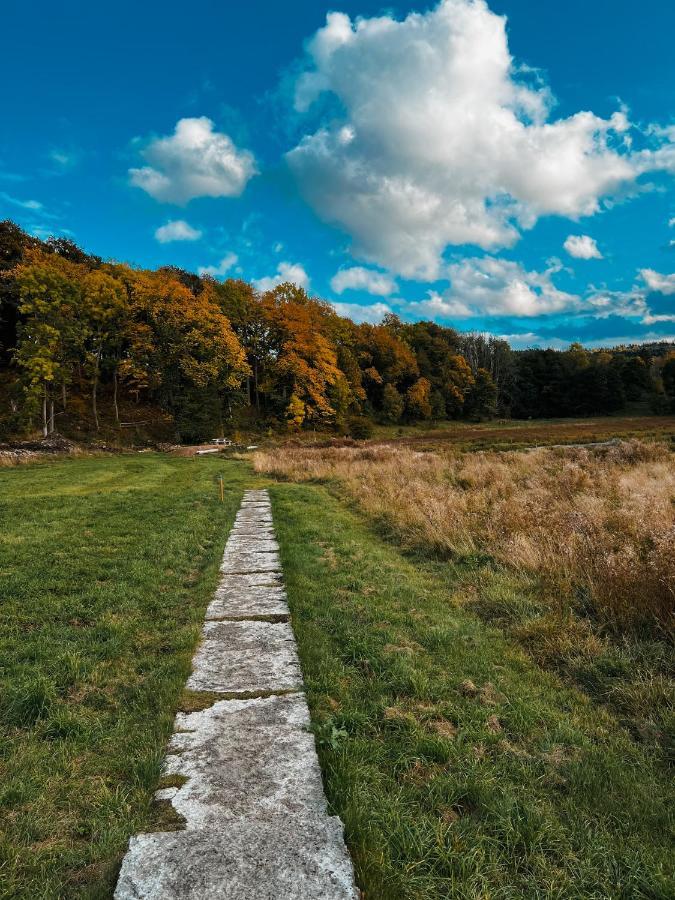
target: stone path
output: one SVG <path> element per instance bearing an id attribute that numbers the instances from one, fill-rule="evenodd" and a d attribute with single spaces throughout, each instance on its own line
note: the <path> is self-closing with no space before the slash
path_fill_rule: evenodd
<path id="1" fill-rule="evenodd" d="M 227 695 L 202 711 L 177 715 L 163 770 L 179 786 L 158 790 L 156 800 L 169 802 L 185 822 L 184 830 L 135 835 L 130 841 L 114 896 L 119 900 L 358 900 L 351 863 L 344 843 L 341 820 L 328 814 L 302 683 L 301 672 L 289 615 L 267 491 L 246 491 L 225 549 L 221 582 L 207 612 L 202 642 L 194 658 L 187 689 Z"/>

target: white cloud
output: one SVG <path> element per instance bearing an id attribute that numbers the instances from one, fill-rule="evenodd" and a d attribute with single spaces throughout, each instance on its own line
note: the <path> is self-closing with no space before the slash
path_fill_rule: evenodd
<path id="1" fill-rule="evenodd" d="M 347 15 L 333 11 L 308 44 L 308 69 L 296 80 L 295 105 L 302 113 L 322 94 L 334 101 L 323 124 L 287 154 L 287 160 L 307 200 L 324 220 L 340 225 L 353 239 L 353 254 L 407 277 L 435 279 L 441 269 L 441 255 L 448 245 L 473 244 L 489 250 L 511 245 L 543 215 L 555 214 L 573 219 L 598 212 L 603 198 L 632 183 L 639 173 L 671 166 L 670 133 L 653 130 L 647 138 L 660 149 L 632 154 L 627 133 L 630 126 L 623 110 L 605 119 L 586 111 L 549 122 L 552 99 L 549 90 L 513 63 L 507 44 L 506 19 L 491 12 L 484 0 L 442 0 L 435 9 L 396 20 L 389 15 L 352 21 Z"/>
<path id="2" fill-rule="evenodd" d="M 167 243 L 175 241 L 194 241 L 199 239 L 202 235 L 201 231 L 193 227 L 184 220 L 170 220 L 164 225 L 159 227 L 155 232 L 155 238 L 161 243 Z"/>
<path id="3" fill-rule="evenodd" d="M 14 197 L 4 192 L 0 192 L 0 199 L 12 205 L 32 211 L 41 211 L 44 209 L 43 204 L 35 200 L 22 200 Z"/>
<path id="4" fill-rule="evenodd" d="M 369 305 L 363 305 L 339 302 L 333 302 L 332 305 L 340 316 L 346 317 L 357 323 L 361 323 L 366 322 L 372 324 L 376 324 L 380 322 L 386 314 L 391 313 L 392 309 L 385 303 L 379 302 Z"/>
<path id="5" fill-rule="evenodd" d="M 426 300 L 409 302 L 406 308 L 417 318 L 421 317 L 434 319 L 438 318 L 447 320 L 468 318 L 475 314 L 469 306 L 461 300 L 454 297 L 450 291 L 443 295 L 435 291 L 430 291 Z"/>
<path id="6" fill-rule="evenodd" d="M 253 280 L 253 285 L 258 291 L 263 292 L 271 290 L 278 285 L 286 282 L 290 282 L 302 288 L 306 289 L 309 287 L 310 279 L 303 266 L 297 263 L 292 263 L 284 261 L 280 262 L 274 275 L 268 276 Z"/>
<path id="7" fill-rule="evenodd" d="M 206 117 L 194 118 L 185 118 L 178 121 L 173 135 L 154 139 L 142 150 L 142 155 L 149 164 L 140 168 L 131 168 L 129 172 L 131 183 L 145 191 L 157 200 L 182 205 L 197 197 L 232 197 L 241 195 L 250 178 L 257 174 L 255 159 L 249 151 L 238 149 L 228 135 L 214 130 L 214 123 Z"/>
<path id="8" fill-rule="evenodd" d="M 517 262 L 491 257 L 465 259 L 448 266 L 447 271 L 451 281 L 450 288 L 442 294 L 430 292 L 427 300 L 409 303 L 405 307 L 413 314 L 450 319 L 467 318 L 476 315 L 531 317 L 563 311 L 580 306 L 580 298 L 560 290 L 552 283 L 552 277 L 560 268 L 556 265 L 542 272 L 527 271 Z"/>
<path id="9" fill-rule="evenodd" d="M 666 295 L 675 294 L 675 273 L 665 275 L 657 272 L 651 269 L 641 269 L 640 276 L 649 290 Z"/>
<path id="10" fill-rule="evenodd" d="M 238 262 L 238 256 L 231 252 L 223 257 L 217 265 L 213 266 L 203 266 L 198 268 L 198 274 L 201 276 L 207 275 L 212 277 L 225 276 Z"/>
<path id="11" fill-rule="evenodd" d="M 575 258 L 588 260 L 591 259 L 602 259 L 603 257 L 594 239 L 587 235 L 569 235 L 565 241 L 563 246 L 569 255 Z"/>
<path id="12" fill-rule="evenodd" d="M 360 290 L 378 296 L 388 296 L 397 292 L 397 285 L 393 278 L 387 274 L 362 267 L 357 266 L 339 270 L 333 277 L 330 283 L 332 290 L 341 295 L 346 290 Z"/>
<path id="13" fill-rule="evenodd" d="M 675 217 L 674 217 L 670 219 L 668 223 L 669 227 L 675 227 Z"/>

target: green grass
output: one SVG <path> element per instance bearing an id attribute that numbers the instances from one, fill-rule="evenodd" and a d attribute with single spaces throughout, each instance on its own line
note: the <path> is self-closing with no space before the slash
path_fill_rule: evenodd
<path id="1" fill-rule="evenodd" d="M 537 665 L 499 630 L 460 606 L 457 595 L 470 571 L 406 556 L 380 538 L 357 515 L 321 486 L 279 484 L 273 488 L 273 500 L 293 617 L 330 805 L 344 820 L 360 884 L 368 900 L 464 898 L 669 898 L 675 895 L 672 811 L 675 807 L 672 782 L 656 756 L 634 740 L 612 713 Z"/>
<path id="2" fill-rule="evenodd" d="M 222 549 L 249 472 L 244 464 L 134 454 L 115 458 L 93 458 L 0 469 L 0 898 L 110 898 L 120 860 L 130 835 L 152 825 L 151 795 L 159 778 L 161 760 L 208 601 L 214 589 Z M 219 503 L 216 479 L 224 474 L 226 503 Z"/>
<path id="3" fill-rule="evenodd" d="M 274 483 L 271 493 L 296 631 L 330 807 L 342 817 L 365 900 L 444 900 L 448 898 L 671 898 L 675 893 L 672 853 L 673 787 L 663 762 L 651 745 L 637 742 L 610 709 L 541 668 L 522 651 L 501 621 L 491 625 L 461 604 L 468 582 L 496 578 L 484 568 L 456 567 L 403 554 L 325 487 Z M 243 488 L 255 483 L 246 463 L 209 459 L 181 459 L 151 454 L 61 461 L 0 470 L 0 897 L 4 900 L 109 900 L 128 837 L 138 831 L 167 826 L 151 803 L 163 755 L 208 600 L 215 587 L 222 548 Z M 225 477 L 226 503 L 219 503 L 216 480 Z M 507 594 L 507 586 L 482 585 L 483 593 Z M 199 705 L 212 699 L 195 695 L 188 702 Z"/>

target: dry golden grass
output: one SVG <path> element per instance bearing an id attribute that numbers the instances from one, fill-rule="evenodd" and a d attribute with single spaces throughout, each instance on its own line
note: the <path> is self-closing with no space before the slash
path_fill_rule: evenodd
<path id="1" fill-rule="evenodd" d="M 510 568 L 538 576 L 554 607 L 564 610 L 572 602 L 584 605 L 609 625 L 621 628 L 655 626 L 672 632 L 675 607 L 675 459 L 665 445 L 634 440 L 593 448 L 541 448 L 527 452 L 455 454 L 420 452 L 405 446 L 352 447 L 316 449 L 288 448 L 255 454 L 256 471 L 298 481 L 337 481 L 363 509 L 407 546 L 455 556 L 485 555 Z"/>

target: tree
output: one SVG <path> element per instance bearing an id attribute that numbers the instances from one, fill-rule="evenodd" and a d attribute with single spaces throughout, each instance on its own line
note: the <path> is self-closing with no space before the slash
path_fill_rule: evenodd
<path id="1" fill-rule="evenodd" d="M 42 428 L 45 436 L 54 429 L 54 389 L 57 384 L 61 385 L 64 397 L 67 384 L 71 383 L 73 367 L 82 356 L 86 330 L 80 311 L 82 304 L 82 284 L 86 275 L 86 269 L 57 255 L 44 254 L 40 249 L 29 249 L 24 255 L 23 261 L 12 270 L 20 299 L 19 312 L 21 323 L 18 330 L 15 360 L 23 373 L 29 405 L 41 400 L 42 408 Z"/>
<path id="2" fill-rule="evenodd" d="M 95 269 L 84 276 L 82 286 L 82 311 L 86 321 L 85 355 L 88 368 L 91 374 L 92 408 L 96 431 L 99 427 L 97 396 L 102 364 L 107 361 L 109 351 L 111 359 L 119 342 L 120 329 L 127 312 L 127 296 L 123 283 L 101 269 Z M 119 421 L 116 390 L 114 398 L 116 420 Z M 117 383 L 117 365 L 115 365 L 115 388 Z"/>
<path id="3" fill-rule="evenodd" d="M 304 421 L 319 424 L 329 424 L 335 420 L 335 410 L 330 404 L 329 391 L 342 375 L 337 365 L 336 349 L 325 332 L 325 319 L 329 312 L 328 305 L 309 297 L 303 289 L 285 282 L 264 295 L 263 301 L 278 335 L 278 350 L 273 373 L 277 381 L 276 387 L 285 403 L 292 394 L 304 404 Z"/>
<path id="4" fill-rule="evenodd" d="M 420 375 L 428 379 L 432 386 L 433 408 L 433 417 L 438 419 L 461 416 L 466 395 L 474 380 L 471 369 L 466 360 L 458 351 L 460 340 L 459 334 L 453 329 L 440 326 L 435 323 L 425 321 L 406 326 L 404 332 L 406 339 L 415 353 Z"/>
<path id="5" fill-rule="evenodd" d="M 432 414 L 432 409 L 430 401 L 431 385 L 428 379 L 424 378 L 419 378 L 409 389 L 406 394 L 406 410 L 409 418 L 413 420 L 424 419 L 430 419 Z"/>
<path id="6" fill-rule="evenodd" d="M 289 429 L 297 431 L 302 427 L 306 417 L 306 407 L 304 402 L 294 393 L 292 393 L 286 411 L 286 419 Z"/>
<path id="7" fill-rule="evenodd" d="M 403 414 L 405 405 L 404 399 L 399 393 L 394 386 L 390 384 L 386 384 L 383 391 L 382 410 L 382 417 L 384 421 L 391 423 L 399 422 Z"/>
<path id="8" fill-rule="evenodd" d="M 495 412 L 497 400 L 497 388 L 490 374 L 486 369 L 478 368 L 475 376 L 475 380 L 467 395 L 465 409 L 467 416 L 474 419 L 480 419 L 492 417 Z"/>

